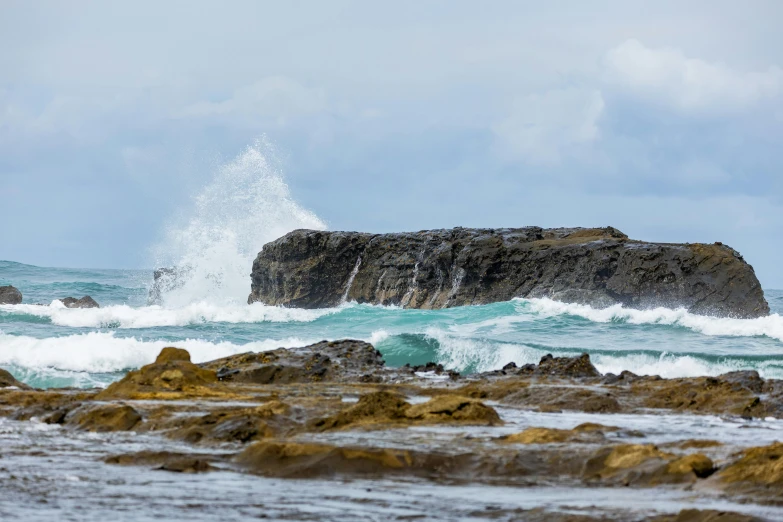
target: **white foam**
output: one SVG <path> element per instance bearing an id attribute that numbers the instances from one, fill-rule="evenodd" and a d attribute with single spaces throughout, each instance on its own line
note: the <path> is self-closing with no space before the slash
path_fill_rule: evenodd
<path id="1" fill-rule="evenodd" d="M 181 307 L 195 302 L 206 301 L 214 303 L 244 303 L 250 290 L 250 266 L 263 245 L 295 229 L 326 229 L 326 223 L 294 201 L 280 169 L 275 165 L 273 148 L 268 144 L 259 140 L 230 162 L 218 169 L 213 180 L 194 199 L 194 208 L 190 216 L 167 228 L 165 238 L 154 250 L 156 266 L 188 267 L 183 284 L 162 294 L 162 302 L 169 307 Z"/>
<path id="2" fill-rule="evenodd" d="M 519 311 L 523 313 L 532 313 L 542 316 L 570 315 L 584 318 L 599 323 L 619 322 L 631 324 L 659 324 L 685 327 L 705 335 L 716 336 L 764 336 L 783 341 L 783 318 L 778 314 L 752 319 L 739 319 L 704 316 L 690 313 L 684 308 L 675 309 L 661 308 L 642 310 L 626 308 L 619 304 L 603 309 L 596 309 L 586 305 L 564 303 L 545 298 L 540 299 L 516 299 L 525 305 Z"/>
<path id="3" fill-rule="evenodd" d="M 251 351 L 255 352 L 272 350 L 281 347 L 295 347 L 304 346 L 316 342 L 294 338 L 275 340 L 271 339 L 243 344 L 236 344 L 228 342 L 211 342 L 203 340 L 189 339 L 178 341 L 155 340 L 147 341 L 133 337 L 120 337 L 111 332 L 92 332 L 84 334 L 39 339 L 31 337 L 0 334 L 0 366 L 16 366 L 31 369 L 52 368 L 68 371 L 98 373 L 116 372 L 130 368 L 136 368 L 153 362 L 162 348 L 173 345 L 188 350 L 193 361 L 199 363 L 234 354 Z"/>
<path id="4" fill-rule="evenodd" d="M 0 305 L 0 310 L 10 313 L 31 315 L 50 318 L 53 324 L 70 327 L 118 328 L 122 329 L 179 326 L 208 323 L 235 323 L 290 322 L 311 322 L 322 316 L 338 312 L 339 308 L 312 310 L 268 306 L 260 303 L 237 305 L 218 305 L 203 301 L 194 303 L 178 308 L 164 308 L 160 306 L 151 306 L 136 308 L 125 305 L 119 305 L 88 309 L 69 309 L 64 307 L 60 301 L 55 301 L 51 306 L 25 305 Z"/>
<path id="5" fill-rule="evenodd" d="M 370 338 L 366 341 L 371 344 L 376 345 L 388 339 L 392 335 L 387 331 L 382 329 L 380 330 L 376 330 L 371 333 Z"/>
<path id="6" fill-rule="evenodd" d="M 592 353 L 591 360 L 599 372 L 618 374 L 625 370 L 630 371 L 638 375 L 658 375 L 665 378 L 708 376 L 715 376 L 732 371 L 756 369 L 763 378 L 783 378 L 783 362 L 773 360 L 748 362 L 738 358 L 724 357 L 717 361 L 688 354 L 681 355 L 665 352 L 659 355 L 634 352 L 612 354 Z M 482 339 L 468 338 L 454 335 L 450 332 L 435 328 L 426 329 L 427 336 L 438 341 L 437 361 L 450 369 L 461 371 L 470 370 L 478 372 L 497 370 L 509 363 L 513 362 L 520 366 L 527 364 L 537 364 L 544 355 L 550 353 L 556 356 L 577 356 L 583 352 L 579 350 L 568 350 L 548 349 Z"/>

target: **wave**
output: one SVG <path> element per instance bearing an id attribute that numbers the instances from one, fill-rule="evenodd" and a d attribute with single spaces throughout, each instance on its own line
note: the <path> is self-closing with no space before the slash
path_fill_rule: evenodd
<path id="1" fill-rule="evenodd" d="M 184 267 L 182 278 L 163 293 L 162 303 L 171 306 L 181 306 L 205 300 L 227 304 L 244 302 L 249 292 L 250 283 L 249 272 L 255 257 L 263 245 L 299 228 L 325 229 L 327 225 L 313 213 L 299 205 L 293 198 L 274 157 L 274 150 L 270 144 L 258 141 L 216 171 L 214 178 L 194 199 L 194 207 L 189 217 L 167 227 L 164 240 L 154 248 L 156 267 Z"/>
<path id="2" fill-rule="evenodd" d="M 639 375 L 658 375 L 665 378 L 712 376 L 739 370 L 756 370 L 763 378 L 783 378 L 783 356 L 718 356 L 707 354 L 630 351 L 608 351 L 588 350 L 594 365 L 599 372 L 620 374 L 624 369 Z M 428 328 L 423 336 L 436 342 L 434 359 L 446 367 L 465 373 L 483 372 L 497 370 L 512 362 L 518 365 L 535 364 L 546 354 L 558 356 L 577 356 L 586 350 L 506 342 L 480 338 L 467 338 L 444 329 Z M 384 343 L 392 343 L 387 338 Z"/>
<path id="3" fill-rule="evenodd" d="M 783 342 L 783 317 L 776 313 L 768 316 L 752 319 L 740 319 L 705 316 L 690 313 L 685 308 L 671 309 L 661 307 L 648 310 L 639 310 L 616 305 L 603 309 L 598 309 L 585 305 L 564 303 L 545 298 L 539 299 L 520 299 L 514 300 L 522 304 L 520 311 L 524 313 L 532 313 L 540 317 L 549 317 L 561 315 L 568 315 L 578 317 L 599 323 L 619 323 L 636 325 L 651 324 L 674 326 L 686 328 L 708 336 L 721 336 L 744 337 L 765 336 Z"/>
<path id="4" fill-rule="evenodd" d="M 136 308 L 125 305 L 119 305 L 90 309 L 69 309 L 64 307 L 60 301 L 53 301 L 49 306 L 29 305 L 0 305 L 0 311 L 10 314 L 17 314 L 49 319 L 54 325 L 78 328 L 109 328 L 130 329 L 192 325 L 210 323 L 252 323 L 275 322 L 311 322 L 325 315 L 333 314 L 340 309 L 330 309 L 310 310 L 269 306 L 258 303 L 250 305 L 230 305 L 220 306 L 205 302 L 198 302 L 179 308 L 164 308 L 160 306 L 149 306 Z"/>
<path id="5" fill-rule="evenodd" d="M 83 334 L 39 339 L 27 336 L 14 336 L 0 333 L 0 366 L 22 368 L 33 371 L 56 370 L 62 372 L 87 372 L 93 374 L 120 372 L 139 367 L 154 361 L 162 348 L 173 345 L 188 350 L 194 363 L 199 363 L 239 353 L 267 351 L 282 347 L 294 347 L 305 346 L 316 341 L 293 338 L 275 340 L 271 339 L 243 344 L 236 344 L 229 342 L 212 342 L 196 339 L 188 339 L 175 341 L 163 340 L 148 341 L 132 337 L 120 337 L 111 332 L 91 332 Z"/>

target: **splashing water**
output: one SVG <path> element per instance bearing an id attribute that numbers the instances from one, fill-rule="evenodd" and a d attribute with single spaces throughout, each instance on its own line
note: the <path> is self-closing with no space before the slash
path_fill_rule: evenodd
<path id="1" fill-rule="evenodd" d="M 325 229 L 327 225 L 313 213 L 303 208 L 293 199 L 269 144 L 260 139 L 231 161 L 217 169 L 213 180 L 195 197 L 192 214 L 185 222 L 167 227 L 163 242 L 153 249 L 156 266 L 178 267 L 183 278 L 163 292 L 160 299 L 165 307 L 179 307 L 203 301 L 215 304 L 243 304 L 250 289 L 249 275 L 253 260 L 264 244 L 298 228 Z"/>

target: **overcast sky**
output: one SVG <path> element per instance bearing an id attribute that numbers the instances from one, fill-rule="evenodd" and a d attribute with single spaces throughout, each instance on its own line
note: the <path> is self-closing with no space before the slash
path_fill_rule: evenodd
<path id="1" fill-rule="evenodd" d="M 217 165 L 232 158 L 264 133 L 278 151 L 294 198 L 336 229 L 391 231 L 458 226 L 615 226 L 635 238 L 659 241 L 725 242 L 743 253 L 767 288 L 783 288 L 783 176 L 783 1 L 458 1 L 228 1 L 36 2 L 4 0 L 0 10 L 0 258 L 49 266 L 148 267 L 148 250 L 172 215 L 186 206 Z"/>

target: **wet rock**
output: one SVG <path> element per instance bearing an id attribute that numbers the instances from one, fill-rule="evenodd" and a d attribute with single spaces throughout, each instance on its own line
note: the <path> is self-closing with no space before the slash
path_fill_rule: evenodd
<path id="1" fill-rule="evenodd" d="M 289 406 L 279 401 L 272 401 L 256 408 L 234 408 L 211 412 L 205 415 L 177 419 L 174 429 L 167 430 L 166 435 L 172 438 L 194 444 L 206 442 L 230 442 L 245 443 L 279 435 L 293 427 L 295 423 L 285 416 L 289 411 Z M 160 427 L 152 427 L 149 429 L 165 428 L 169 427 L 165 425 Z"/>
<path id="2" fill-rule="evenodd" d="M 132 407 L 124 404 L 104 404 L 100 405 L 90 405 L 79 408 L 68 414 L 65 418 L 65 424 L 74 426 L 81 430 L 87 431 L 98 432 L 127 431 L 133 429 L 142 419 L 141 415 Z"/>
<path id="3" fill-rule="evenodd" d="M 15 387 L 20 389 L 27 390 L 32 389 L 31 387 L 17 380 L 11 373 L 4 369 L 0 368 L 0 388 Z"/>
<path id="4" fill-rule="evenodd" d="M 623 407 L 614 395 L 609 391 L 603 391 L 599 389 L 572 387 L 548 386 L 527 386 L 502 398 L 504 403 L 538 409 L 545 412 L 572 411 L 580 411 L 588 413 L 616 413 L 623 411 Z"/>
<path id="5" fill-rule="evenodd" d="M 235 461 L 255 473 L 276 477 L 299 478 L 321 477 L 345 474 L 354 475 L 376 475 L 402 471 L 413 467 L 413 455 L 408 451 L 388 449 L 347 448 L 324 444 L 285 442 L 271 442 L 261 441 L 251 445 L 236 457 Z"/>
<path id="6" fill-rule="evenodd" d="M 60 300 L 66 308 L 100 308 L 100 306 L 91 296 L 85 296 L 79 299 L 71 297 L 67 297 Z"/>
<path id="7" fill-rule="evenodd" d="M 350 428 L 383 424 L 401 424 L 405 425 L 424 424 L 457 423 L 487 425 L 500 425 L 502 421 L 494 409 L 474 399 L 450 395 L 437 396 L 423 404 L 411 405 L 400 395 L 383 391 L 362 395 L 357 403 L 332 416 L 316 421 L 313 425 L 314 429 L 323 430 Z"/>
<path id="8" fill-rule="evenodd" d="M 217 390 L 209 388 L 217 382 L 217 376 L 214 371 L 202 368 L 190 362 L 188 353 L 186 360 L 184 354 L 185 350 L 169 349 L 164 349 L 158 357 L 162 362 L 157 361 L 138 370 L 129 372 L 123 379 L 112 384 L 96 396 L 97 400 L 173 398 L 187 396 L 210 395 L 215 394 Z"/>
<path id="9" fill-rule="evenodd" d="M 8 304 L 12 305 L 21 304 L 23 297 L 21 292 L 16 288 L 12 286 L 0 286 L 0 304 Z"/>
<path id="10" fill-rule="evenodd" d="M 384 391 L 378 391 L 361 396 L 356 404 L 349 407 L 330 417 L 316 421 L 313 427 L 320 430 L 338 429 L 373 424 L 403 422 L 408 421 L 407 412 L 411 406 L 401 395 Z"/>
<path id="11" fill-rule="evenodd" d="M 325 382 L 367 382 L 366 375 L 380 378 L 380 373 L 384 365 L 383 357 L 372 345 L 363 341 L 348 340 L 324 341 L 301 348 L 283 348 L 265 352 L 240 354 L 209 362 L 201 366 L 215 371 L 221 381 L 262 384 L 279 384 Z"/>
<path id="12" fill-rule="evenodd" d="M 528 444 L 543 444 L 573 442 L 599 442 L 605 439 L 604 434 L 608 432 L 614 432 L 619 431 L 619 428 L 611 426 L 605 426 L 593 423 L 584 423 L 570 430 L 562 429 L 534 427 L 528 428 L 519 433 L 510 435 L 502 439 L 504 442 Z"/>
<path id="13" fill-rule="evenodd" d="M 689 244 L 659 244 L 634 241 L 612 227 L 587 229 L 573 228 L 548 229 L 528 228 L 431 230 L 412 233 L 382 234 L 296 230 L 264 246 L 253 263 L 251 293 L 247 301 L 306 308 L 332 307 L 344 300 L 427 309 L 506 301 L 515 297 L 545 297 L 600 307 L 618 303 L 634 308 L 685 307 L 694 313 L 745 318 L 768 315 L 769 308 L 753 270 L 735 250 L 723 245 Z"/>
<path id="14" fill-rule="evenodd" d="M 598 450 L 585 464 L 583 476 L 586 480 L 599 480 L 610 484 L 633 485 L 648 485 L 690 483 L 713 474 L 715 467 L 711 459 L 701 454 L 688 455 L 680 457 L 662 451 L 656 446 L 649 444 L 625 444 L 621 445 L 605 447 Z"/>
<path id="15" fill-rule="evenodd" d="M 424 403 L 413 405 L 406 411 L 406 415 L 409 419 L 423 423 L 444 423 L 455 422 L 471 424 L 494 425 L 502 424 L 500 417 L 494 409 L 475 399 L 450 395 L 440 395 Z"/>
<path id="16" fill-rule="evenodd" d="M 746 370 L 744 371 L 735 371 L 720 375 L 716 378 L 721 382 L 734 385 L 732 389 L 739 390 L 747 390 L 755 394 L 762 393 L 764 381 L 755 370 Z"/>
<path id="17" fill-rule="evenodd" d="M 716 477 L 728 491 L 735 493 L 748 494 L 764 498 L 772 499 L 777 502 L 783 500 L 783 443 L 777 442 L 767 446 L 749 448 L 739 455 L 739 459 L 729 464 L 720 470 Z"/>
<path id="18" fill-rule="evenodd" d="M 676 515 L 668 515 L 652 518 L 651 522 L 765 522 L 765 519 L 759 518 L 754 516 L 732 512 L 728 512 L 712 510 L 685 509 L 681 511 Z"/>
<path id="19" fill-rule="evenodd" d="M 155 364 L 163 364 L 174 361 L 180 361 L 191 362 L 191 357 L 188 351 L 184 349 L 173 347 L 164 347 L 156 358 Z"/>
<path id="20" fill-rule="evenodd" d="M 213 470 L 216 468 L 211 463 L 221 458 L 213 454 L 205 455 L 197 455 L 165 451 L 154 451 L 146 450 L 141 452 L 109 456 L 103 460 L 108 464 L 128 466 L 140 466 L 151 467 L 157 470 L 186 473 L 199 473 Z"/>
<path id="21" fill-rule="evenodd" d="M 153 283 L 148 292 L 148 304 L 153 305 L 157 305 L 161 304 L 163 295 L 167 292 L 180 288 L 192 277 L 193 273 L 192 267 L 165 267 L 156 269 L 153 274 Z"/>
<path id="22" fill-rule="evenodd" d="M 756 380 L 742 371 L 740 376 L 736 372 L 727 376 L 656 380 L 639 380 L 632 385 L 633 393 L 644 398 L 644 406 L 654 408 L 705 413 L 732 414 L 747 417 L 764 417 L 772 413 L 752 389 L 757 386 Z"/>
<path id="23" fill-rule="evenodd" d="M 540 361 L 538 365 L 533 367 L 529 366 L 525 366 L 516 373 L 519 375 L 536 375 L 565 378 L 589 378 L 600 377 L 601 375 L 593 365 L 588 354 L 585 353 L 576 357 L 554 357 L 550 354 L 545 355 Z"/>

